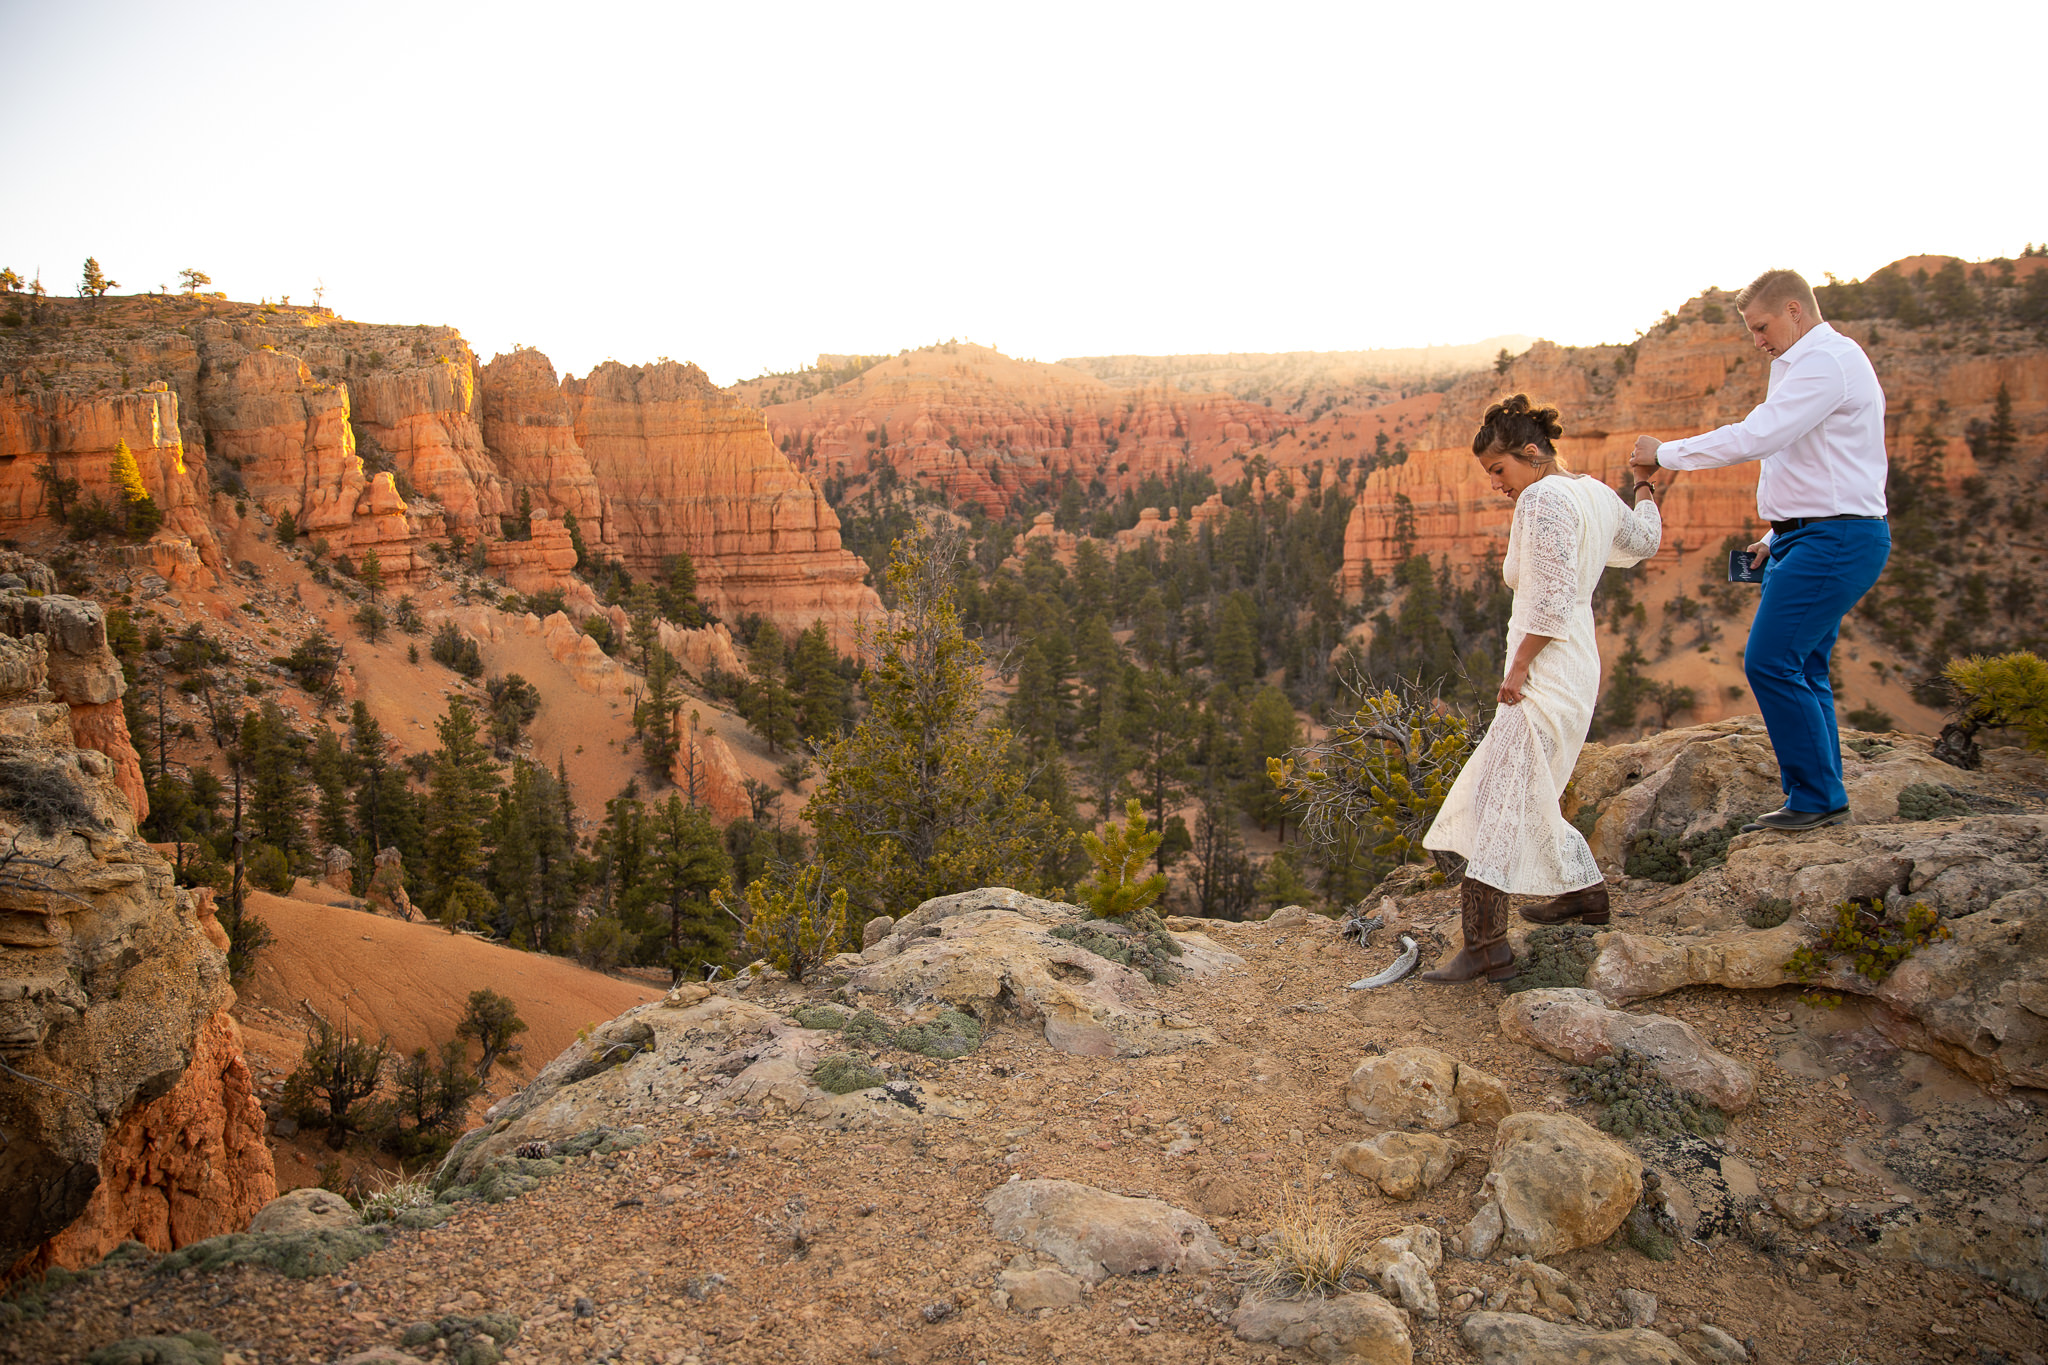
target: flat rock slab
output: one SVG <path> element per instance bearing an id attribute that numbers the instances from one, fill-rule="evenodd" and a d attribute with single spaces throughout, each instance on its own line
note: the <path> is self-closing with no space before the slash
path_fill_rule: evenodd
<path id="1" fill-rule="evenodd" d="M 1510 1116 L 1499 1125 L 1485 1202 L 1464 1233 L 1466 1254 L 1476 1257 L 1520 1255 L 1540 1259 L 1597 1243 L 1613 1233 L 1642 1194 L 1642 1163 L 1628 1148 L 1570 1116 L 1526 1112 Z"/>
<path id="2" fill-rule="evenodd" d="M 1646 1328 L 1598 1331 L 1566 1324 L 1554 1324 L 1526 1314 L 1478 1312 L 1467 1315 L 1460 1324 L 1460 1333 L 1467 1346 L 1477 1353 L 1484 1365 L 1618 1365 L 1698 1365 L 1694 1358 L 1667 1336 Z"/>
<path id="3" fill-rule="evenodd" d="M 1580 1066 L 1627 1048 L 1645 1057 L 1664 1080 L 1681 1090 L 1694 1093 L 1725 1112 L 1733 1113 L 1748 1107 L 1754 1101 L 1756 1078 L 1750 1067 L 1714 1049 L 1689 1023 L 1656 1014 L 1632 1014 L 1610 1008 L 1598 991 L 1574 988 L 1530 990 L 1506 997 L 1499 1010 L 1499 1023 L 1506 1036 Z"/>
<path id="4" fill-rule="evenodd" d="M 1410 1200 L 1442 1183 L 1456 1166 L 1459 1150 L 1455 1143 L 1432 1134 L 1391 1131 L 1366 1140 L 1339 1145 L 1331 1154 L 1337 1165 L 1371 1182 L 1389 1199 Z"/>
<path id="5" fill-rule="evenodd" d="M 997 1276 L 997 1289 L 1007 1294 L 1009 1309 L 1020 1312 L 1035 1312 L 1041 1309 L 1078 1306 L 1083 1300 L 1083 1286 L 1079 1279 L 1059 1269 L 1046 1268 L 1033 1270 L 1005 1270 Z"/>
<path id="6" fill-rule="evenodd" d="M 846 983 L 851 990 L 883 995 L 908 1009 L 938 1003 L 974 1016 L 986 1025 L 1008 1009 L 1038 1022 L 1048 1043 L 1058 1050 L 1088 1056 L 1142 1056 L 1215 1043 L 1215 1033 L 1173 1013 L 1173 987 L 1157 987 L 1139 973 L 1050 933 L 1080 913 L 1076 908 L 996 886 L 927 901 L 895 923 L 890 933 L 860 953 Z M 1197 934 L 1178 939 L 1183 954 L 1174 960 L 1175 970 L 1188 977 L 1212 976 L 1244 963 Z"/>
<path id="7" fill-rule="evenodd" d="M 1071 1181 L 1037 1179 L 1005 1183 L 983 1200 L 997 1236 L 1052 1258 L 1063 1270 L 1092 1285 L 1112 1275 L 1173 1271 L 1206 1272 L 1223 1266 L 1227 1255 L 1206 1222 L 1161 1200 L 1125 1197 Z"/>
<path id="8" fill-rule="evenodd" d="M 1326 1299 L 1314 1298 L 1301 1300 L 1251 1299 L 1239 1307 L 1228 1321 L 1239 1337 L 1247 1341 L 1268 1342 L 1307 1353 L 1312 1359 L 1335 1365 L 1412 1365 L 1413 1346 L 1403 1314 L 1376 1294 L 1350 1293 Z"/>

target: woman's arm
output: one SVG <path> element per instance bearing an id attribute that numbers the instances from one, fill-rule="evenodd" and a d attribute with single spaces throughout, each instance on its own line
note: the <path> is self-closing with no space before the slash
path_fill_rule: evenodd
<path id="1" fill-rule="evenodd" d="M 1529 634 L 1522 637 L 1518 643 L 1497 694 L 1497 700 L 1503 704 L 1518 704 L 1521 700 L 1531 666 L 1536 655 L 1553 641 L 1555 637 Z"/>

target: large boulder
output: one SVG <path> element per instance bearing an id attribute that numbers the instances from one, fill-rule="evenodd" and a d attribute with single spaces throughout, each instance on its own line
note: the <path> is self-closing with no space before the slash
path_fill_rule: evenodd
<path id="1" fill-rule="evenodd" d="M 1064 1270 L 1093 1285 L 1111 1276 L 1183 1270 L 1200 1274 L 1223 1266 L 1227 1253 L 1205 1222 L 1158 1199 L 1124 1197 L 1072 1181 L 1036 1179 L 1008 1182 L 996 1189 L 982 1202 L 998 1237 L 1026 1246 L 1055 1260 Z"/>
<path id="2" fill-rule="evenodd" d="M 1508 996 L 1499 1009 L 1499 1021 L 1504 1035 L 1581 1066 L 1627 1048 L 1647 1058 L 1661 1077 L 1678 1089 L 1697 1094 L 1718 1108 L 1731 1113 L 1745 1108 L 1754 1100 L 1756 1080 L 1750 1067 L 1714 1049 L 1690 1024 L 1658 1014 L 1637 1015 L 1611 1009 L 1599 992 L 1577 988 L 1536 989 Z"/>
<path id="3" fill-rule="evenodd" d="M 1371 1123 L 1391 1127 L 1439 1131 L 1467 1122 L 1497 1122 L 1510 1112 L 1504 1087 L 1494 1077 L 1431 1048 L 1407 1047 L 1363 1059 L 1346 1084 L 1346 1105 Z"/>
<path id="4" fill-rule="evenodd" d="M 941 1004 L 974 1016 L 986 1026 L 1008 1011 L 1039 1024 L 1047 1041 L 1058 1050 L 1091 1056 L 1135 1056 L 1215 1043 L 1214 1032 L 1173 1012 L 1173 987 L 1156 986 L 1137 971 L 1056 936 L 1050 931 L 1074 920 L 1079 910 L 998 886 L 929 900 L 896 922 L 887 935 L 847 962 L 849 989 L 885 996 L 908 1009 Z M 1211 977 L 1243 962 L 1199 934 L 1179 934 L 1173 970 L 1187 977 Z"/>
<path id="5" fill-rule="evenodd" d="M 266 1203 L 250 1221 L 248 1231 L 252 1233 L 300 1233 L 332 1228 L 352 1228 L 361 1224 L 360 1216 L 344 1197 L 323 1188 L 312 1187 L 293 1190 Z"/>
<path id="6" fill-rule="evenodd" d="M 1464 1234 L 1465 1252 L 1475 1258 L 1523 1256 L 1541 1259 L 1596 1243 L 1613 1233 L 1642 1196 L 1642 1163 L 1630 1150 L 1577 1119 L 1562 1115 L 1527 1112 L 1511 1115 L 1497 1127 L 1495 1153 L 1485 1185 L 1485 1200 Z"/>

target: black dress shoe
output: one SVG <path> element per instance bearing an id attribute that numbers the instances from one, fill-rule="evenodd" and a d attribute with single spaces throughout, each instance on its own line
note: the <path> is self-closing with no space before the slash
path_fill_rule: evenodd
<path id="1" fill-rule="evenodd" d="M 1785 808 L 1759 816 L 1755 821 L 1744 825 L 1741 832 L 1746 833 L 1767 830 L 1790 833 L 1849 823 L 1851 810 L 1845 806 L 1823 813 L 1800 812 Z"/>

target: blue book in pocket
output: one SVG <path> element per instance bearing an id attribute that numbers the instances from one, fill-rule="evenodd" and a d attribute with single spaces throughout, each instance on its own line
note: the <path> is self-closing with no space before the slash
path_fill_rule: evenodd
<path id="1" fill-rule="evenodd" d="M 1765 565 L 1752 568 L 1748 550 L 1738 549 L 1730 552 L 1729 559 L 1728 578 L 1731 583 L 1750 583 L 1761 584 L 1764 580 L 1764 571 L 1769 562 L 1766 558 Z"/>

